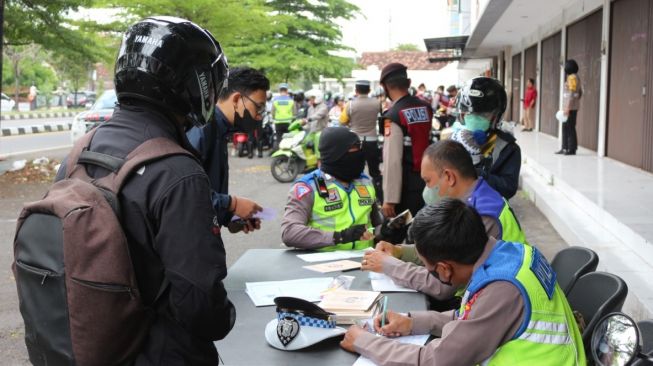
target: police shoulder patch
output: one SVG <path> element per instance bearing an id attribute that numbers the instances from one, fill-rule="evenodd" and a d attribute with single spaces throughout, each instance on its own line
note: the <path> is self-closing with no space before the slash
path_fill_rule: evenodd
<path id="1" fill-rule="evenodd" d="M 305 183 L 301 182 L 295 184 L 294 189 L 294 194 L 296 199 L 301 200 L 303 197 L 312 192 L 312 188 Z"/>

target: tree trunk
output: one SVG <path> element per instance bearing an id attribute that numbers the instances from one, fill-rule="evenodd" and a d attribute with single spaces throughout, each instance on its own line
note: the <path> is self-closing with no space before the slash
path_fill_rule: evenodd
<path id="1" fill-rule="evenodd" d="M 20 71 L 19 64 L 19 60 L 14 59 L 13 61 L 15 82 L 15 106 L 16 110 L 18 110 L 19 100 L 19 76 Z"/>

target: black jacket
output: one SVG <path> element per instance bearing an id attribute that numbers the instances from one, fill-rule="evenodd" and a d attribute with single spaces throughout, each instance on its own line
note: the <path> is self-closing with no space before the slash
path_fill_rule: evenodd
<path id="1" fill-rule="evenodd" d="M 484 178 L 490 186 L 499 192 L 504 198 L 509 199 L 513 197 L 517 192 L 521 165 L 521 152 L 520 148 L 516 143 L 516 139 L 510 134 L 500 130 L 496 131 L 497 137 L 496 144 L 493 152 L 476 166 L 478 175 Z"/>
<path id="2" fill-rule="evenodd" d="M 217 219 L 211 201 L 211 190 L 207 176 L 200 164 L 188 156 L 172 156 L 145 165 L 144 170 L 133 175 L 125 184 L 119 197 L 122 223 L 129 244 L 139 289 L 146 304 L 152 304 L 165 277 L 171 284 L 158 305 L 158 313 L 143 347 L 136 360 L 136 365 L 217 365 L 218 357 L 213 341 L 223 339 L 233 327 L 236 313 L 222 283 L 227 274 L 224 246 L 219 233 L 219 228 L 214 224 Z M 124 106 L 117 106 L 111 120 L 99 126 L 91 144 L 90 150 L 123 158 L 139 144 L 154 137 L 167 137 L 192 151 L 184 133 L 173 121 L 145 106 Z M 86 169 L 92 178 L 107 175 L 106 169 L 92 166 Z M 65 162 L 58 174 L 65 171 Z"/>

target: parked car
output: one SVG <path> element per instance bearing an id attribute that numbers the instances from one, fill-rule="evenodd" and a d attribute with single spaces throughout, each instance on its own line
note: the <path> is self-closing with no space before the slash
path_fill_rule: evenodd
<path id="1" fill-rule="evenodd" d="M 92 105 L 95 101 L 96 97 L 96 93 L 91 91 L 80 91 L 74 92 L 69 93 L 66 99 L 66 103 L 69 108 L 80 107 L 85 107 L 88 105 Z"/>
<path id="2" fill-rule="evenodd" d="M 117 103 L 117 98 L 115 90 L 106 90 L 88 111 L 84 111 L 75 116 L 71 128 L 71 139 L 73 143 L 86 133 L 101 123 L 109 120 L 113 113 L 115 104 Z"/>
<path id="3" fill-rule="evenodd" d="M 15 101 L 5 94 L 3 92 L 1 95 L 1 100 L 0 111 L 3 112 L 7 112 L 12 111 L 16 103 L 15 102 Z"/>

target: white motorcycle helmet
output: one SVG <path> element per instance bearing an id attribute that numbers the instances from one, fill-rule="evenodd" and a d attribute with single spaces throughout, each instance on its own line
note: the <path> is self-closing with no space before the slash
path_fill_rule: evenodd
<path id="1" fill-rule="evenodd" d="M 336 326 L 336 318 L 334 314 L 327 312 L 315 304 L 302 299 L 290 297 L 278 297 L 273 300 L 277 306 L 277 316 L 266 325 L 265 332 L 265 336 L 266 340 L 271 346 L 280 350 L 290 351 L 302 349 L 318 343 L 326 339 L 342 335 L 347 331 L 344 328 Z"/>
<path id="2" fill-rule="evenodd" d="M 324 94 L 321 90 L 315 89 L 311 89 L 305 93 L 305 98 L 309 99 L 313 97 L 315 98 L 315 104 L 319 104 L 323 102 L 324 98 Z"/>

